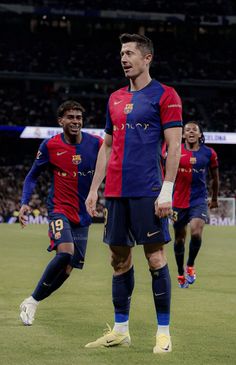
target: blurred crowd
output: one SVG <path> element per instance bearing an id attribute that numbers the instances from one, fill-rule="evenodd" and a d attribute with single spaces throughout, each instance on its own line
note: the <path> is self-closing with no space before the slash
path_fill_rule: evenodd
<path id="1" fill-rule="evenodd" d="M 24 0 L 20 1 L 14 0 L 8 0 L 8 3 L 16 4 L 17 3 L 39 7 L 54 7 L 62 9 L 84 9 L 88 10 L 90 9 L 97 10 L 104 9 L 117 10 L 117 9 L 141 11 L 154 12 L 181 13 L 189 13 L 197 15 L 206 14 L 217 14 L 221 15 L 234 13 L 235 8 L 235 4 L 233 0 L 199 0 L 198 3 L 187 0 L 183 0 L 180 2 L 173 0 L 142 0 L 137 2 L 136 0 L 128 0 L 123 3 L 118 0 L 108 1 L 110 0 L 64 0 L 60 1 L 56 0 Z"/>
<path id="2" fill-rule="evenodd" d="M 87 127 L 104 128 L 107 98 L 110 92 L 125 84 L 120 60 L 118 35 L 125 31 L 140 31 L 137 25 L 127 26 L 127 22 L 122 20 L 117 24 L 107 20 L 102 22 L 100 18 L 95 18 L 93 22 L 82 19 L 73 26 L 74 30 L 70 33 L 53 28 L 51 23 L 39 25 L 36 31 L 23 30 L 21 35 L 16 37 L 11 27 L 7 26 L 6 37 L 0 39 L 0 101 L 1 105 L 0 116 L 0 125 L 17 125 L 50 126 L 55 125 L 55 113 L 59 104 L 69 98 L 79 99 L 87 111 L 85 122 Z M 156 52 L 151 71 L 152 77 L 176 88 L 183 100 L 184 120 L 195 119 L 199 120 L 205 129 L 209 131 L 236 132 L 236 111 L 235 96 L 233 89 L 236 78 L 236 48 L 231 46 L 235 40 L 233 27 L 228 29 L 214 28 L 195 27 L 191 25 L 189 29 L 180 24 L 177 28 L 166 24 L 156 26 L 144 27 L 147 35 L 153 39 Z"/>
<path id="3" fill-rule="evenodd" d="M 46 88 L 37 93 L 28 92 L 18 87 L 7 90 L 0 87 L 0 102 L 1 106 L 0 113 L 0 125 L 41 126 L 56 126 L 56 111 L 61 102 L 70 98 L 74 98 L 79 101 L 84 106 L 86 110 L 84 122 L 84 126 L 90 128 L 104 128 L 106 111 L 107 96 L 103 93 L 99 94 L 95 92 L 86 93 L 86 89 L 82 91 L 73 92 L 73 89 L 68 92 L 62 88 L 56 91 Z M 183 103 L 183 118 L 185 122 L 192 120 L 199 120 L 205 131 L 236 132 L 236 110 L 235 97 L 226 95 L 221 97 L 206 98 L 199 96 L 194 98 L 183 96 L 180 89 L 180 93 Z"/>
<path id="4" fill-rule="evenodd" d="M 79 40 L 75 35 L 59 34 L 57 40 L 52 32 L 38 34 L 32 33 L 27 35 L 27 44 L 25 34 L 16 39 L 9 34 L 8 40 L 0 39 L 0 72 L 21 72 L 50 74 L 54 76 L 99 79 L 104 79 L 108 80 L 121 77 L 122 75 L 120 64 L 119 46 L 118 39 L 98 29 L 103 27 L 99 20 L 94 22 L 92 31 L 85 26 L 85 31 L 91 33 L 91 39 L 88 45 L 83 38 Z M 210 80 L 236 80 L 236 68 L 235 61 L 236 51 L 232 44 L 232 38 L 220 35 L 217 38 L 207 32 L 203 27 L 199 27 L 198 32 L 195 39 L 177 36 L 173 31 L 168 34 L 167 30 L 163 33 L 153 31 L 150 35 L 154 41 L 155 49 L 159 51 L 152 69 L 153 76 L 162 80 L 177 81 L 187 79 Z M 114 32 L 111 26 L 108 31 Z M 44 36 L 47 36 L 47 42 L 45 42 Z M 117 35 L 123 31 L 122 29 Z"/>
<path id="5" fill-rule="evenodd" d="M 0 125 L 7 125 L 11 126 L 16 125 L 27 126 L 25 125 L 36 126 L 49 126 L 51 127 L 56 125 L 56 112 L 58 107 L 62 102 L 71 98 L 79 100 L 86 110 L 85 119 L 85 126 L 93 128 L 103 128 L 105 124 L 106 103 L 108 99 L 103 96 L 98 96 L 93 93 L 88 95 L 85 91 L 73 94 L 73 92 L 69 93 L 64 90 L 59 90 L 55 92 L 49 88 L 45 87 L 37 93 L 29 92 L 23 88 L 17 87 L 19 88 L 12 87 L 10 90 L 0 88 L 0 102 L 1 106 L 0 113 Z"/>
<path id="6" fill-rule="evenodd" d="M 120 62 L 120 45 L 118 37 L 123 32 L 137 32 L 149 36 L 154 42 L 155 53 L 151 73 L 152 77 L 176 88 L 183 100 L 184 120 L 198 119 L 207 131 L 236 132 L 236 107 L 233 90 L 236 78 L 236 48 L 232 46 L 235 42 L 235 25 L 208 26 L 195 20 L 176 23 L 168 20 L 158 21 L 119 18 L 113 19 L 93 13 L 92 9 L 116 9 L 144 11 L 155 11 L 188 14 L 234 14 L 234 2 L 230 0 L 206 0 L 177 2 L 173 0 L 143 0 L 139 2 L 132 0 L 127 0 L 124 4 L 119 1 L 94 0 L 64 1 L 50 0 L 34 1 L 26 0 L 18 3 L 45 8 L 45 12 L 40 10 L 28 16 L 0 13 L 1 20 L 0 25 L 0 125 L 18 125 L 51 126 L 55 125 L 55 114 L 59 104 L 69 98 L 79 99 L 86 109 L 85 127 L 104 128 L 107 98 L 110 92 L 125 84 Z M 86 16 L 71 17 L 51 15 L 50 6 L 68 9 L 91 9 Z M 17 0 L 13 0 L 7 3 L 17 3 Z"/>

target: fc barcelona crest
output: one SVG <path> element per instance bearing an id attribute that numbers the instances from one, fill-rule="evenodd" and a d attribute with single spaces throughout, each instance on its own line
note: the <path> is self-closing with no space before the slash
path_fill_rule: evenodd
<path id="1" fill-rule="evenodd" d="M 196 157 L 190 157 L 190 164 L 196 164 L 197 160 Z"/>
<path id="2" fill-rule="evenodd" d="M 124 113 L 127 114 L 131 113 L 133 109 L 133 104 L 126 104 L 124 109 Z"/>
<path id="3" fill-rule="evenodd" d="M 61 238 L 61 233 L 60 232 L 56 232 L 55 234 L 55 238 L 56 240 Z"/>
<path id="4" fill-rule="evenodd" d="M 72 163 L 76 165 L 77 165 L 81 163 L 81 155 L 72 155 Z"/>

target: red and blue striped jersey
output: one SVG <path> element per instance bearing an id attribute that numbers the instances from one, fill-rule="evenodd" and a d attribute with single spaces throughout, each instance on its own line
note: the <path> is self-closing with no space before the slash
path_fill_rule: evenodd
<path id="1" fill-rule="evenodd" d="M 65 141 L 63 133 L 55 136 L 49 139 L 44 140 L 40 146 L 35 160 L 32 167 L 25 180 L 23 189 L 22 204 L 28 204 L 34 188 L 36 184 L 37 178 L 41 172 L 49 165 L 52 175 L 51 186 L 47 202 L 49 217 L 51 213 L 60 213 L 65 215 L 69 220 L 82 226 L 86 226 L 91 223 L 91 219 L 86 210 L 85 203 L 90 187 L 94 173 L 98 152 L 103 140 L 99 137 L 94 136 L 82 131 L 82 141 L 78 144 L 69 144 Z"/>
<path id="2" fill-rule="evenodd" d="M 181 151 L 181 156 L 177 175 L 175 183 L 173 199 L 173 206 L 177 208 L 188 208 L 194 206 L 199 205 L 207 201 L 207 186 L 206 179 L 209 168 L 212 169 L 218 167 L 218 162 L 217 155 L 214 149 L 208 147 L 202 144 L 197 151 L 191 151 L 186 148 L 185 144 L 182 144 Z"/>
<path id="3" fill-rule="evenodd" d="M 157 196 L 161 188 L 163 179 L 162 156 L 161 150 L 164 139 L 163 131 L 168 128 L 182 126 L 182 108 L 181 99 L 173 88 L 162 84 L 153 79 L 147 86 L 138 91 L 131 91 L 126 87 L 120 89 L 111 94 L 108 104 L 106 125 L 105 132 L 112 135 L 113 139 L 111 155 L 108 164 L 106 179 L 105 192 L 105 197 L 140 197 Z"/>

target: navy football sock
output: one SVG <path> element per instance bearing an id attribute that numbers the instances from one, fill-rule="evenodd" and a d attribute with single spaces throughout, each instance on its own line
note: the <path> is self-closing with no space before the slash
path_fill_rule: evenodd
<path id="1" fill-rule="evenodd" d="M 166 265 L 160 269 L 154 270 L 150 270 L 152 277 L 152 285 L 153 295 L 157 317 L 158 325 L 165 326 L 169 325 L 170 317 L 170 313 L 171 291 L 171 281 L 169 273 L 168 265 Z"/>
<path id="2" fill-rule="evenodd" d="M 65 268 L 61 270 L 61 271 L 53 281 L 51 285 L 48 288 L 47 294 L 46 292 L 45 295 L 44 299 L 49 296 L 55 291 L 60 288 L 65 281 L 69 278 L 70 274 L 69 275 L 66 271 L 66 268 Z"/>
<path id="3" fill-rule="evenodd" d="M 200 236 L 192 236 L 190 241 L 189 252 L 189 257 L 187 262 L 187 266 L 194 266 L 194 262 L 201 246 L 202 241 Z"/>
<path id="4" fill-rule="evenodd" d="M 128 320 L 129 316 L 130 305 L 131 297 L 133 291 L 134 285 L 134 270 L 132 266 L 131 269 L 127 272 L 123 274 L 115 276 L 113 276 L 112 283 L 112 296 L 115 313 L 115 322 L 124 322 Z"/>
<path id="5" fill-rule="evenodd" d="M 184 273 L 184 262 L 185 246 L 183 242 L 177 243 L 175 241 L 174 245 L 174 249 L 175 257 L 177 265 L 178 270 L 178 274 L 182 276 Z"/>
<path id="6" fill-rule="evenodd" d="M 45 270 L 32 295 L 35 300 L 40 301 L 47 297 L 49 295 L 48 292 L 53 283 L 53 282 L 57 276 L 58 276 L 62 269 L 65 270 L 66 266 L 70 263 L 71 259 L 71 254 L 63 252 L 56 254 L 55 256 L 49 263 Z"/>

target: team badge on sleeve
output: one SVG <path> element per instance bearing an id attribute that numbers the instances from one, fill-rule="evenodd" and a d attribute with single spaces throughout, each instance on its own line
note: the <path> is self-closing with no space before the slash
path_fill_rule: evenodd
<path id="1" fill-rule="evenodd" d="M 126 104 L 125 108 L 124 109 L 124 113 L 127 114 L 131 113 L 133 109 L 133 104 Z"/>
<path id="2" fill-rule="evenodd" d="M 77 165 L 81 163 L 81 155 L 72 155 L 72 163 L 76 165 Z"/>

